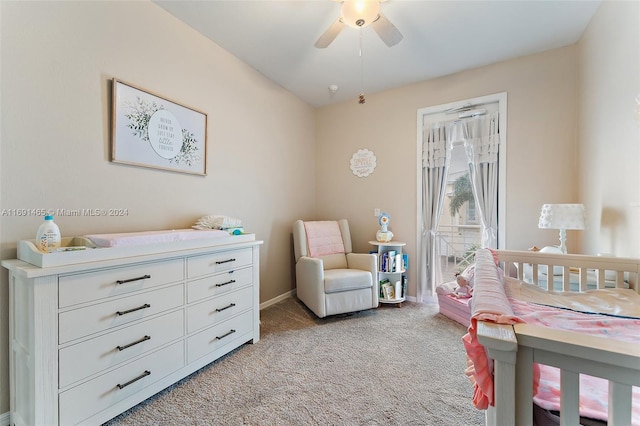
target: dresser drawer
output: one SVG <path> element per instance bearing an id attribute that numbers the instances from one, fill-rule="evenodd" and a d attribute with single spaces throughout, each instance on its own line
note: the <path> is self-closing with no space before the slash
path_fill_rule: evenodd
<path id="1" fill-rule="evenodd" d="M 147 292 L 135 294 L 128 297 L 121 298 L 65 312 L 59 314 L 59 343 L 62 344 L 69 341 L 117 326 L 143 319 L 155 314 L 183 305 L 183 284 Z"/>
<path id="2" fill-rule="evenodd" d="M 188 338 L 187 350 L 188 356 L 188 364 L 227 345 L 233 343 L 237 343 L 241 338 L 245 342 L 251 339 L 251 334 L 253 330 L 253 311 L 251 310 L 238 316 L 207 329 Z"/>
<path id="3" fill-rule="evenodd" d="M 184 280 L 184 262 L 181 258 L 162 262 L 150 263 L 64 276 L 59 276 L 59 307 L 63 308 L 77 304 L 106 298 L 112 296 L 120 295 L 164 284 Z"/>
<path id="4" fill-rule="evenodd" d="M 229 270 L 236 269 L 242 266 L 250 265 L 252 262 L 252 249 L 242 249 L 240 250 L 233 250 L 199 256 L 195 256 L 187 259 L 187 277 L 192 278 Z"/>
<path id="5" fill-rule="evenodd" d="M 187 311 L 187 316 L 188 334 L 197 330 L 224 320 L 253 307 L 253 287 L 245 287 L 245 288 L 213 299 L 190 306 Z"/>
<path id="6" fill-rule="evenodd" d="M 184 332 L 184 310 L 178 310 L 160 317 L 137 323 L 133 325 L 59 350 L 59 386 L 62 388 L 93 374 L 111 367 L 161 346 L 183 336 Z"/>
<path id="7" fill-rule="evenodd" d="M 188 303 L 190 303 L 217 295 L 225 294 L 240 288 L 251 284 L 253 279 L 253 268 L 246 267 L 242 269 L 232 270 L 204 278 L 188 282 L 187 287 L 187 297 Z"/>
<path id="8" fill-rule="evenodd" d="M 76 424 L 126 398 L 184 366 L 184 347 L 182 341 L 152 353 L 144 357 L 59 394 L 60 425 L 71 425 Z"/>

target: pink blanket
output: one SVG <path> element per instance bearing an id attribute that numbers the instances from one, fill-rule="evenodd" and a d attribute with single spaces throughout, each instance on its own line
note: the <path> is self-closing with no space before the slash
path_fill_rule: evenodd
<path id="1" fill-rule="evenodd" d="M 492 365 L 484 349 L 477 339 L 477 321 L 488 321 L 504 324 L 514 324 L 518 322 L 524 322 L 535 325 L 567 330 L 631 342 L 640 344 L 640 320 L 600 314 L 589 314 L 540 305 L 542 303 L 554 301 L 565 308 L 575 302 L 571 300 L 571 296 L 545 294 L 547 298 L 542 298 L 543 302 L 537 301 L 539 289 L 524 283 L 514 286 L 510 280 L 508 290 L 488 260 L 488 256 L 482 250 L 476 254 L 476 282 L 474 294 L 471 324 L 463 340 L 468 358 L 467 374 L 474 385 L 473 403 L 478 409 L 485 409 L 494 402 Z M 607 419 L 608 388 L 607 381 L 585 375 L 580 375 L 580 414 L 586 417 L 603 420 Z M 546 410 L 560 410 L 560 373 L 558 368 L 534 364 L 534 402 Z M 633 387 L 632 424 L 640 426 L 640 389 Z M 583 294 L 579 296 L 577 306 L 585 307 L 591 294 Z M 632 296 L 624 294 L 607 294 L 608 300 L 618 297 L 626 298 Z M 529 302 L 510 297 L 511 293 L 526 297 Z M 628 303 L 634 316 L 637 309 L 637 303 Z M 622 292 L 630 290 L 618 290 Z"/>
<path id="2" fill-rule="evenodd" d="M 479 409 L 486 409 L 490 405 L 494 405 L 494 394 L 492 365 L 483 347 L 477 339 L 477 321 L 489 321 L 501 324 L 514 324 L 522 321 L 513 312 L 504 290 L 501 277 L 496 266 L 494 257 L 491 251 L 484 249 L 476 252 L 476 260 L 474 294 L 472 301 L 472 310 L 471 323 L 468 329 L 468 333 L 462 338 L 467 353 L 468 367 L 465 372 L 474 386 L 473 404 Z"/>
<path id="3" fill-rule="evenodd" d="M 336 221 L 313 221 L 304 223 L 310 257 L 316 257 L 339 253 L 344 253 L 345 250 L 339 225 Z"/>
<path id="4" fill-rule="evenodd" d="M 526 323 L 558 329 L 573 331 L 595 336 L 600 336 L 640 344 L 640 319 L 621 318 L 596 314 L 587 314 L 529 303 L 509 298 L 514 313 Z M 585 417 L 602 420 L 607 420 L 608 406 L 608 382 L 603 379 L 581 374 L 580 379 L 580 415 Z M 541 407 L 548 410 L 560 410 L 560 369 L 539 364 L 540 377 L 537 391 L 534 395 L 534 402 Z M 632 406 L 632 425 L 640 425 L 640 389 L 633 387 Z"/>

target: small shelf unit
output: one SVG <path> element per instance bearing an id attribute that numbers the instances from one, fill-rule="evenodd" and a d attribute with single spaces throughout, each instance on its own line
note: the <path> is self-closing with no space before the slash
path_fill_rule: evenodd
<path id="1" fill-rule="evenodd" d="M 372 253 L 377 253 L 378 261 L 377 281 L 379 285 L 379 303 L 397 304 L 399 308 L 406 299 L 407 281 L 407 269 L 408 259 L 407 255 L 403 252 L 403 248 L 406 244 L 405 242 L 397 241 L 382 242 L 378 241 L 369 241 L 369 243 L 378 249 Z"/>

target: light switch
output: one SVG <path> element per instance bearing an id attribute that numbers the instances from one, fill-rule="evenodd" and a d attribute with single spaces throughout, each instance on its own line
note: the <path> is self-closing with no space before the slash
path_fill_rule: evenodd
<path id="1" fill-rule="evenodd" d="M 380 208 L 374 208 L 374 215 L 375 217 L 379 217 L 380 215 Z"/>

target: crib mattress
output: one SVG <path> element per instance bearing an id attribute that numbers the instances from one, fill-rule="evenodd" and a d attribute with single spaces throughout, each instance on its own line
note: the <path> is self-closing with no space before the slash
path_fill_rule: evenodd
<path id="1" fill-rule="evenodd" d="M 438 294 L 439 312 L 443 315 L 467 327 L 470 325 L 471 312 L 471 308 L 470 304 L 471 298 L 458 298 L 451 294 Z"/>

